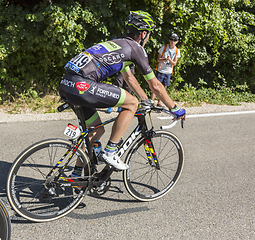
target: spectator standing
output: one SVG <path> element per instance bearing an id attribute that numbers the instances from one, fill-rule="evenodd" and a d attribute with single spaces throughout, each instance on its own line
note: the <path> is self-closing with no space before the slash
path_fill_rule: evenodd
<path id="1" fill-rule="evenodd" d="M 156 76 L 159 81 L 166 87 L 170 85 L 170 82 L 171 76 L 173 72 L 173 68 L 177 63 L 179 57 L 180 59 L 180 50 L 175 46 L 178 42 L 179 38 L 177 34 L 174 33 L 170 36 L 169 40 L 169 44 L 167 44 L 161 47 L 158 52 L 158 56 L 157 61 L 158 63 L 156 69 Z M 151 98 L 153 100 L 155 99 L 155 95 L 156 94 L 152 93 Z M 157 106 L 161 106 L 160 104 L 160 100 L 158 100 L 158 102 Z"/>

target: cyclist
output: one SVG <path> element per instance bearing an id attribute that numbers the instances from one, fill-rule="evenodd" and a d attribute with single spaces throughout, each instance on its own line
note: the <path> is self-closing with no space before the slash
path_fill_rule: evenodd
<path id="1" fill-rule="evenodd" d="M 113 125 L 110 138 L 104 150 L 100 155 L 100 161 L 103 161 L 119 170 L 124 170 L 129 168 L 117 156 L 117 145 L 129 126 L 137 109 L 138 103 L 137 98 L 128 93 L 123 89 L 110 84 L 101 83 L 102 80 L 120 71 L 131 89 L 141 101 L 142 105 L 150 105 L 151 101 L 147 96 L 130 70 L 129 65 L 135 63 L 148 83 L 151 90 L 176 116 L 176 118 L 185 118 L 185 110 L 176 106 L 172 99 L 168 95 L 164 87 L 155 76 L 149 64 L 147 55 L 144 47 L 150 36 L 151 31 L 156 27 L 152 17 L 149 13 L 142 11 L 131 11 L 129 17 L 125 23 L 127 36 L 122 38 L 115 39 L 97 44 L 89 48 L 72 58 L 65 66 L 66 72 L 60 83 L 60 87 L 59 91 L 61 97 L 67 99 L 74 104 L 81 105 L 84 109 L 85 117 L 87 126 L 92 126 L 101 122 L 100 118 L 95 108 L 121 107 L 122 109 Z M 100 128 L 90 136 L 92 142 L 99 139 L 104 134 L 104 129 Z M 79 175 L 81 172 L 82 163 L 77 162 L 75 171 Z"/>

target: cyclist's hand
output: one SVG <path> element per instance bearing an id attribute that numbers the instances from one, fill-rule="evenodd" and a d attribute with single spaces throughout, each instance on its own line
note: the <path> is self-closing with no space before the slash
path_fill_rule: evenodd
<path id="1" fill-rule="evenodd" d="M 175 105 L 174 108 L 170 109 L 170 112 L 175 115 L 176 119 L 183 118 L 185 121 L 186 117 L 186 113 L 185 109 L 178 107 Z"/>
<path id="2" fill-rule="evenodd" d="M 154 106 L 154 101 L 150 99 L 145 99 L 147 100 L 141 100 L 140 104 L 142 106 L 140 107 L 145 107 L 150 106 L 148 107 Z"/>

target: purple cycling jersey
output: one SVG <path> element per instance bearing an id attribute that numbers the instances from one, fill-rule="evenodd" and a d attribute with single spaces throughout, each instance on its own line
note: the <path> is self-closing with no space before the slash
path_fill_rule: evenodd
<path id="1" fill-rule="evenodd" d="M 148 80 L 152 79 L 154 77 L 154 73 L 149 64 L 148 57 L 146 52 L 142 46 L 131 38 L 127 37 L 128 38 L 119 38 L 97 44 L 89 48 L 77 55 L 73 58 L 66 64 L 65 69 L 73 71 L 76 73 L 81 75 L 86 78 L 99 82 L 116 73 L 122 71 L 126 71 L 130 68 L 128 66 L 133 63 L 137 65 L 145 79 Z"/>

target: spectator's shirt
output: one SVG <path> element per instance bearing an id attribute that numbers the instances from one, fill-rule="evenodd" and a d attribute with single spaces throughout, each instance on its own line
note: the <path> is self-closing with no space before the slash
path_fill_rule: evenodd
<path id="1" fill-rule="evenodd" d="M 170 62 L 169 61 L 165 61 L 161 63 L 159 63 L 158 70 L 160 73 L 167 74 L 172 74 L 173 68 Z M 171 50 L 168 44 L 165 52 L 162 58 L 167 58 L 169 55 L 172 60 L 173 60 L 176 52 L 176 47 L 175 47 L 172 49 Z M 163 53 L 164 46 L 163 46 L 159 49 L 158 53 L 161 54 Z M 180 52 L 180 50 L 178 49 L 176 57 L 179 58 L 181 57 Z"/>

